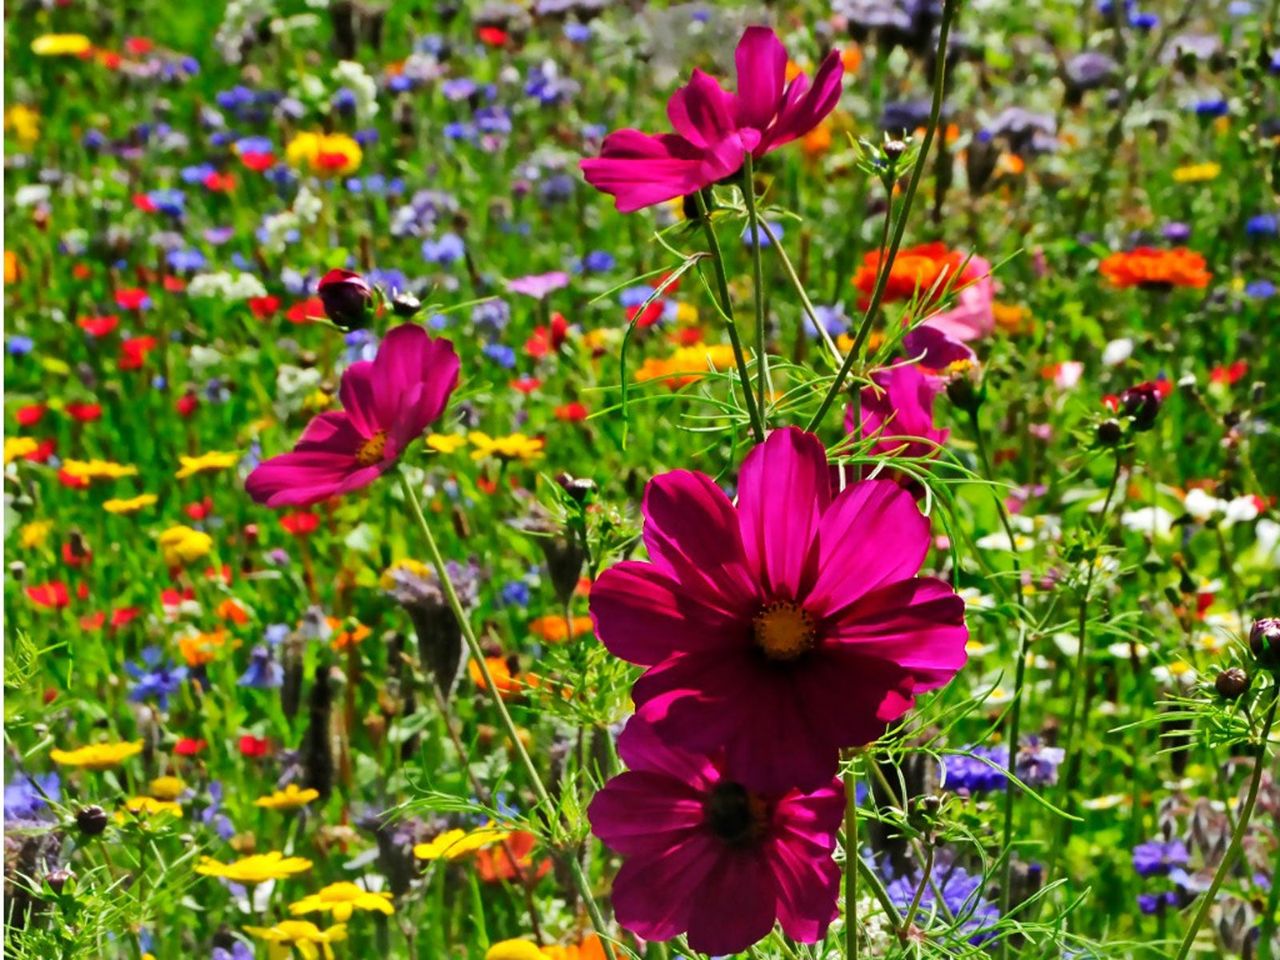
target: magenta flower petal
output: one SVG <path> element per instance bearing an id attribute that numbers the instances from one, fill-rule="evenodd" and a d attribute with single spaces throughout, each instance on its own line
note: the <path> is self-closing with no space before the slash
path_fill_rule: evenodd
<path id="1" fill-rule="evenodd" d="M 994 304 L 995 286 L 990 262 L 980 256 L 973 256 L 969 260 L 963 275 L 956 285 L 956 304 L 950 309 L 936 313 L 926 319 L 924 325 L 935 329 L 956 340 L 967 341 L 981 338 L 991 334 L 995 327 Z"/>
<path id="2" fill-rule="evenodd" d="M 253 500 L 271 507 L 310 505 L 335 495 L 358 466 L 352 457 L 314 451 L 310 452 L 289 452 L 265 461 L 252 471 L 246 481 L 246 489 Z"/>
<path id="3" fill-rule="evenodd" d="M 589 807 L 589 813 L 596 835 L 611 848 L 624 855 L 644 853 L 654 848 L 655 834 L 689 834 L 699 830 L 705 817 L 703 795 L 710 785 L 684 790 L 672 789 L 670 775 L 639 771 L 628 771 L 613 778 L 609 783 L 610 790 L 597 792 Z"/>
<path id="4" fill-rule="evenodd" d="M 695 147 L 683 138 L 673 134 L 652 136 L 630 128 L 613 132 L 605 139 L 600 157 L 580 160 L 580 167 L 587 182 L 596 188 L 615 197 L 617 210 L 629 212 L 696 192 L 737 167 L 731 167 L 722 173 L 723 161 Z"/>
<path id="5" fill-rule="evenodd" d="M 296 451 L 314 451 L 340 454 L 353 458 L 365 438 L 355 426 L 349 416 L 343 411 L 331 411 L 317 415 L 309 422 L 295 447 Z"/>
<path id="6" fill-rule="evenodd" d="M 776 919 L 778 894 L 770 862 L 749 852 L 729 850 L 721 854 L 696 893 L 697 903 L 691 914 L 688 938 L 690 947 L 697 952 L 715 956 L 738 953 L 745 946 L 762 940 L 772 929 Z"/>
<path id="7" fill-rule="evenodd" d="M 737 70 L 737 120 L 740 125 L 765 130 L 777 113 L 782 100 L 786 79 L 787 54 L 785 48 L 772 29 L 762 26 L 751 26 L 745 30 L 735 52 L 735 62 Z"/>
<path id="8" fill-rule="evenodd" d="M 740 471 L 738 518 L 747 561 L 764 585 L 764 591 L 772 599 L 798 599 L 806 576 L 812 574 L 810 559 L 820 519 L 830 499 L 830 483 L 825 451 L 817 437 L 795 428 L 785 428 L 775 431 L 749 454 Z"/>
<path id="9" fill-rule="evenodd" d="M 858 434 L 853 428 L 851 411 L 846 417 L 846 431 L 868 437 L 878 434 L 872 453 L 897 455 L 921 459 L 933 458 L 949 436 L 949 430 L 935 427 L 933 421 L 933 403 L 942 386 L 938 378 L 926 376 L 915 364 L 877 371 L 871 376 L 875 386 L 864 387 L 861 393 L 862 430 Z"/>
<path id="10" fill-rule="evenodd" d="M 643 856 L 635 856 L 625 862 L 613 880 L 612 899 L 615 915 L 620 925 L 643 939 L 657 941 L 668 940 L 689 929 L 697 892 L 716 863 L 714 840 L 696 832 L 682 842 L 673 842 L 659 854 L 651 852 Z"/>
<path id="11" fill-rule="evenodd" d="M 779 922 L 786 936 L 798 942 L 813 943 L 821 940 L 830 924 L 838 914 L 837 902 L 841 876 L 839 868 L 829 856 L 823 856 L 821 847 L 794 831 L 789 831 L 785 838 L 776 843 L 774 858 L 775 873 L 778 877 L 777 912 Z M 827 790 L 825 799 L 835 802 L 824 805 L 837 807 L 837 817 L 843 814 L 844 799 L 842 792 Z M 797 798 L 789 801 L 797 806 L 810 798 Z M 819 904 L 831 904 L 826 912 L 815 908 Z M 834 847 L 834 834 L 826 849 Z"/>
<path id="12" fill-rule="evenodd" d="M 725 91 L 715 79 L 699 69 L 695 69 L 688 84 L 676 90 L 668 101 L 668 118 L 675 132 L 695 147 L 705 149 L 713 147 L 734 134 L 738 128 L 734 116 L 736 101 L 733 95 Z"/>
<path id="13" fill-rule="evenodd" d="M 339 398 L 344 412 L 349 418 L 356 431 L 364 438 L 371 437 L 380 430 L 377 412 L 374 366 L 371 361 L 358 361 L 347 367 L 342 376 L 339 391 Z"/>
<path id="14" fill-rule="evenodd" d="M 820 65 L 810 88 L 798 87 L 794 93 L 789 90 L 782 110 L 762 141 L 761 152 L 770 151 L 806 134 L 817 126 L 837 105 L 842 91 L 843 67 L 838 51 L 832 50 Z M 799 91 L 805 91 L 803 97 L 797 98 Z"/>
<path id="15" fill-rule="evenodd" d="M 885 584 L 914 577 L 925 559 L 930 543 L 929 521 L 920 511 L 913 496 L 893 481 L 876 479 L 857 483 L 841 492 L 824 514 L 818 538 L 818 576 L 808 596 L 807 607 L 822 617 L 836 616 L 861 597 Z"/>
<path id="16" fill-rule="evenodd" d="M 451 341 L 431 338 L 423 328 L 407 323 L 392 329 L 384 339 L 373 362 L 377 420 L 382 430 L 389 431 L 400 420 L 406 421 L 413 436 L 420 435 L 443 411 L 449 396 L 457 386 L 460 365 Z M 420 393 L 414 395 L 414 387 L 423 386 Z M 412 394 L 413 403 L 405 402 Z"/>

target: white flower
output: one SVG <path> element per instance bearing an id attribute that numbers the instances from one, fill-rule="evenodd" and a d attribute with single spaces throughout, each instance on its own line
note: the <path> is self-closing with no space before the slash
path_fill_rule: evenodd
<path id="1" fill-rule="evenodd" d="M 1101 361 L 1104 366 L 1114 366 L 1124 362 L 1131 356 L 1134 348 L 1134 340 L 1127 338 L 1121 338 L 1109 342 L 1103 350 Z"/>
<path id="2" fill-rule="evenodd" d="M 13 195 L 14 204 L 20 207 L 33 206 L 47 201 L 51 194 L 51 187 L 45 184 L 29 184 L 18 188 Z"/>
<path id="3" fill-rule="evenodd" d="M 1121 517 L 1121 523 L 1126 529 L 1159 537 L 1169 536 L 1174 518 L 1169 511 L 1160 506 L 1142 508 L 1137 510 L 1124 513 Z"/>
<path id="4" fill-rule="evenodd" d="M 1241 496 L 1233 499 L 1225 505 L 1225 523 L 1249 522 L 1255 520 L 1259 515 L 1259 510 L 1255 498 L 1251 496 Z"/>
<path id="5" fill-rule="evenodd" d="M 256 297 L 262 297 L 268 295 L 266 289 L 258 278 L 251 274 L 242 272 L 233 274 L 225 271 L 198 274 L 192 278 L 187 287 L 187 294 L 194 299 L 217 298 L 229 301 L 241 301 Z"/>
<path id="6" fill-rule="evenodd" d="M 1189 515 L 1201 522 L 1207 521 L 1215 515 L 1225 513 L 1227 506 L 1227 502 L 1214 497 L 1202 489 L 1196 488 L 1187 492 L 1184 501 L 1184 507 Z"/>
<path id="7" fill-rule="evenodd" d="M 338 85 L 350 89 L 355 97 L 355 109 L 357 121 L 362 124 L 370 122 L 379 112 L 377 101 L 377 84 L 359 63 L 343 60 L 332 71 L 331 77 Z"/>

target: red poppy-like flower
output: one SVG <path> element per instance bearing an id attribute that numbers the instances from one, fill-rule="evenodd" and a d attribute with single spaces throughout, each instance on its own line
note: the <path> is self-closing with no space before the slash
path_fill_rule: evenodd
<path id="1" fill-rule="evenodd" d="M 1203 256 L 1185 247 L 1168 249 L 1145 247 L 1139 247 L 1129 251 L 1116 252 L 1103 259 L 1099 266 L 1099 272 L 1117 288 L 1136 287 L 1147 290 L 1169 290 L 1176 287 L 1205 288 L 1212 278 Z"/>
<path id="2" fill-rule="evenodd" d="M 519 392 L 528 395 L 539 389 L 543 383 L 540 379 L 525 375 L 510 381 L 510 386 Z"/>
<path id="3" fill-rule="evenodd" d="M 163 277 L 161 281 L 162 286 L 167 292 L 176 293 L 184 291 L 187 285 L 186 280 L 182 277 L 170 274 Z"/>
<path id="4" fill-rule="evenodd" d="M 589 412 L 586 406 L 580 402 L 574 401 L 569 403 L 557 406 L 554 410 L 554 414 L 557 419 L 567 422 L 577 422 L 584 421 L 589 416 Z"/>
<path id="5" fill-rule="evenodd" d="M 241 755 L 248 758 L 260 758 L 266 756 L 270 751 L 270 743 L 267 738 L 250 735 L 244 735 L 239 738 L 238 747 Z"/>
<path id="6" fill-rule="evenodd" d="M 502 47 L 508 42 L 508 35 L 506 31 L 494 26 L 482 26 L 477 31 L 477 36 L 480 41 L 488 46 L 497 47 Z"/>
<path id="7" fill-rule="evenodd" d="M 656 323 L 662 318 L 665 308 L 665 302 L 660 299 L 650 304 L 642 310 L 642 304 L 626 308 L 625 314 L 627 321 L 642 329 L 650 327 Z"/>
<path id="8" fill-rule="evenodd" d="M 187 390 L 175 403 L 175 410 L 184 418 L 189 418 L 195 413 L 199 406 L 200 402 L 197 394 L 192 390 Z"/>
<path id="9" fill-rule="evenodd" d="M 855 482 L 833 497 L 825 449 L 817 437 L 794 428 L 778 429 L 748 455 L 740 471 L 737 505 L 705 474 L 680 470 L 654 477 L 645 491 L 643 536 L 651 561 L 623 561 L 602 574 L 591 589 L 590 608 L 600 640 L 614 655 L 648 668 L 631 690 L 639 713 L 671 744 L 707 753 L 724 750 L 725 771 L 736 781 L 763 792 L 819 789 L 835 774 L 841 749 L 871 742 L 912 706 L 916 694 L 945 685 L 967 660 L 963 600 L 941 579 L 916 576 L 931 545 L 930 524 L 908 492 L 888 479 Z"/>
<path id="10" fill-rule="evenodd" d="M 844 790 L 838 779 L 829 779 L 811 791 L 756 792 L 731 777 L 721 758 L 670 747 L 640 717 L 633 717 L 619 738 L 617 751 L 630 769 L 610 780 L 591 802 L 588 812 L 594 834 L 625 858 L 613 883 L 612 898 L 619 924 L 646 940 L 665 941 L 687 931 L 689 946 L 700 953 L 716 955 L 736 954 L 768 935 L 777 920 L 789 938 L 809 944 L 821 940 L 836 914 L 840 872 L 832 856 L 844 811 Z"/>
<path id="11" fill-rule="evenodd" d="M 532 334 L 527 340 L 525 346 L 525 351 L 528 356 L 537 359 L 558 351 L 567 339 L 568 322 L 562 314 L 557 312 L 552 315 L 550 325 L 536 325 Z"/>
<path id="12" fill-rule="evenodd" d="M 134 207 L 143 212 L 148 213 L 155 213 L 158 209 L 156 205 L 149 195 L 145 193 L 133 195 L 132 200 Z"/>
<path id="13" fill-rule="evenodd" d="M 542 859 L 535 865 L 531 854 L 536 845 L 536 836 L 526 831 L 517 830 L 510 833 L 504 842 L 478 850 L 475 855 L 475 863 L 478 876 L 485 883 L 509 882 L 517 879 L 530 883 L 542 877 L 549 871 L 551 864 L 548 859 Z"/>
<path id="14" fill-rule="evenodd" d="M 250 151 L 239 154 L 240 162 L 247 168 L 255 172 L 264 172 L 274 166 L 276 162 L 276 156 L 270 152 L 254 152 Z"/>
<path id="15" fill-rule="evenodd" d="M 1217 365 L 1210 372 L 1210 382 L 1230 385 L 1237 383 L 1247 374 L 1249 367 L 1246 360 L 1237 360 L 1228 365 Z"/>
<path id="16" fill-rule="evenodd" d="M 147 354 L 158 345 L 158 340 L 150 335 L 130 338 L 121 343 L 121 357 L 118 365 L 120 370 L 134 370 L 141 369 L 145 362 Z"/>
<path id="17" fill-rule="evenodd" d="M 78 318 L 77 324 L 91 336 L 100 337 L 105 336 L 116 330 L 119 324 L 119 315 L 104 315 Z"/>
<path id="18" fill-rule="evenodd" d="M 83 567 L 91 562 L 93 555 L 83 541 L 77 538 L 63 543 L 61 550 L 62 559 L 65 564 L 73 568 Z"/>
<path id="19" fill-rule="evenodd" d="M 178 740 L 174 748 L 174 753 L 179 756 L 190 757 L 197 755 L 207 748 L 207 741 L 203 739 L 185 737 Z"/>
<path id="20" fill-rule="evenodd" d="M 103 409 L 100 404 L 83 402 L 73 402 L 67 404 L 65 408 L 67 414 L 77 421 L 84 423 L 97 421 L 102 417 Z"/>
<path id="21" fill-rule="evenodd" d="M 81 263 L 76 263 L 72 269 L 72 275 L 74 279 L 82 281 L 92 278 L 92 270 L 87 264 Z"/>
<path id="22" fill-rule="evenodd" d="M 70 595 L 65 583 L 58 581 L 53 581 L 45 584 L 32 585 L 25 588 L 25 593 L 32 602 L 41 607 L 53 609 L 61 609 L 67 607 L 70 602 Z"/>
<path id="23" fill-rule="evenodd" d="M 319 516 L 312 511 L 293 511 L 280 517 L 280 523 L 282 528 L 293 536 L 302 537 L 311 534 L 317 529 L 319 522 Z"/>
<path id="24" fill-rule="evenodd" d="M 213 512 L 213 502 L 211 496 L 206 496 L 202 500 L 190 503 L 184 506 L 184 513 L 194 522 L 199 522 L 204 520 Z"/>
<path id="25" fill-rule="evenodd" d="M 280 298 L 272 295 L 250 298 L 247 302 L 250 309 L 254 316 L 259 319 L 268 319 L 277 312 L 280 306 Z"/>
<path id="26" fill-rule="evenodd" d="M 148 292 L 141 288 L 121 288 L 116 291 L 115 300 L 120 308 L 126 310 L 142 310 L 150 306 L 150 298 Z"/>
<path id="27" fill-rule="evenodd" d="M 229 193 L 234 189 L 236 181 L 234 175 L 227 173 L 220 173 L 215 171 L 206 176 L 202 182 L 205 187 L 213 192 L 220 192 Z"/>
<path id="28" fill-rule="evenodd" d="M 140 607 L 126 607 L 116 609 L 113 613 L 110 622 L 110 626 L 114 629 L 118 629 L 127 625 L 141 615 L 142 611 Z"/>
<path id="29" fill-rule="evenodd" d="M 90 485 L 90 480 L 86 477 L 71 474 L 67 472 L 65 468 L 60 468 L 58 474 L 58 480 L 61 485 L 70 489 L 87 489 Z"/>
<path id="30" fill-rule="evenodd" d="M 21 426 L 28 427 L 38 424 L 46 413 L 48 408 L 45 404 L 34 404 L 21 407 L 15 413 L 16 422 Z"/>
<path id="31" fill-rule="evenodd" d="M 154 43 L 150 39 L 143 37 L 128 37 L 124 42 L 124 47 L 125 51 L 134 56 L 144 56 L 154 49 Z"/>
<path id="32" fill-rule="evenodd" d="M 318 297 L 310 297 L 292 305 L 286 313 L 286 319 L 290 322 L 296 324 L 311 324 L 326 316 L 323 301 Z"/>

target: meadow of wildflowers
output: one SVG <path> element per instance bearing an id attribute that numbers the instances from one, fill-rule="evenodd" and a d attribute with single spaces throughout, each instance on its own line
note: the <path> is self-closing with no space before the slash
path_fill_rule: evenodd
<path id="1" fill-rule="evenodd" d="M 1280 430 L 1280 44 L 1278 0 L 798 0 L 791 2 L 252 0 L 164 5 L 148 0 L 55 0 L 6 9 L 4 289 L 4 953 L 15 958 L 505 960 L 1232 957 L 1280 960 Z"/>

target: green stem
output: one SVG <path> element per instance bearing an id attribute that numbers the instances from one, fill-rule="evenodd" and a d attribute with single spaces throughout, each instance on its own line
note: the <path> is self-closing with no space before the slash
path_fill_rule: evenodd
<path id="1" fill-rule="evenodd" d="M 405 474 L 401 471 L 400 482 L 403 493 L 426 544 L 430 558 L 449 606 L 457 620 L 471 657 L 475 663 L 492 698 L 503 725 L 529 778 L 538 802 L 553 820 L 554 832 L 559 833 L 560 822 L 551 798 L 532 760 L 524 746 L 516 726 L 500 695 L 470 621 L 453 584 L 443 557 L 427 522 L 415 490 Z M 575 857 L 569 857 L 574 880 L 609 960 L 617 960 L 607 926 L 591 891 L 590 885 Z"/>
<path id="2" fill-rule="evenodd" d="M 846 799 L 844 846 L 845 862 L 845 933 L 846 957 L 850 960 L 858 960 L 857 901 L 858 872 L 853 863 L 859 858 L 858 843 L 858 824 L 856 794 L 856 776 L 851 762 L 846 768 L 844 775 Z"/>
<path id="3" fill-rule="evenodd" d="M 754 438 L 757 443 L 762 443 L 765 438 L 763 423 L 756 407 L 744 353 L 734 319 L 722 252 L 712 224 L 706 202 L 700 191 L 694 194 L 704 234 L 706 238 L 717 282 L 720 311 L 725 320 L 735 358 L 738 374 L 743 386 L 744 398 Z"/>
<path id="4" fill-rule="evenodd" d="M 1272 941 L 1276 927 L 1276 913 L 1280 906 L 1280 883 L 1276 882 L 1280 874 L 1280 846 L 1278 846 L 1273 857 L 1270 885 L 1267 902 L 1266 911 L 1262 919 L 1258 947 L 1258 960 L 1273 960 Z"/>
<path id="5" fill-rule="evenodd" d="M 862 351 L 884 296 L 890 272 L 900 247 L 908 217 L 939 122 L 944 94 L 947 58 L 947 45 L 959 0 L 945 0 L 940 26 L 930 116 L 919 154 L 915 162 L 886 257 L 882 258 L 875 288 L 850 350 L 834 379 L 818 410 L 810 420 L 805 429 L 811 432 L 819 425 L 839 394 L 855 363 L 862 358 Z"/>
<path id="6" fill-rule="evenodd" d="M 760 221 L 760 227 L 769 239 L 771 246 L 777 253 L 784 269 L 800 300 L 807 317 L 816 329 L 838 364 L 843 358 L 837 345 L 824 325 L 820 323 L 811 301 L 795 269 L 778 238 L 766 221 Z"/>
<path id="7" fill-rule="evenodd" d="M 935 846 L 928 842 L 922 872 L 921 879 L 907 913 L 900 928 L 899 937 L 904 943 L 907 939 L 915 916 L 918 910 L 923 894 L 930 880 L 935 857 Z"/>
<path id="8" fill-rule="evenodd" d="M 1258 753 L 1243 807 L 1230 840 L 1229 845 L 1214 875 L 1209 888 L 1203 895 L 1196 913 L 1184 936 L 1175 960 L 1185 960 L 1191 949 L 1197 934 L 1213 905 L 1216 895 L 1240 853 L 1245 835 L 1258 795 L 1263 772 L 1267 765 L 1267 748 L 1280 697 L 1280 687 L 1273 687 L 1270 702 L 1261 732 Z"/>
<path id="9" fill-rule="evenodd" d="M 757 352 L 757 384 L 758 408 L 763 418 L 767 416 L 768 400 L 768 390 L 766 329 L 760 224 L 754 196 L 754 171 L 752 155 L 749 151 L 744 154 L 743 176 L 744 180 L 742 187 L 748 213 L 751 241 Z"/>

